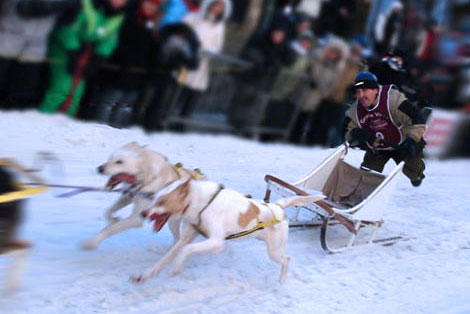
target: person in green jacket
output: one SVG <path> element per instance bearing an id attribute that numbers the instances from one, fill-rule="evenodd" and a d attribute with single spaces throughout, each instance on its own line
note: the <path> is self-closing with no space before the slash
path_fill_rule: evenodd
<path id="1" fill-rule="evenodd" d="M 40 111 L 47 113 L 63 112 L 72 117 L 76 115 L 79 108 L 79 103 L 85 90 L 85 78 L 91 76 L 105 59 L 111 55 L 118 43 L 118 34 L 124 18 L 124 11 L 128 0 L 78 0 L 78 5 L 64 12 L 60 17 L 56 26 L 49 36 L 48 56 L 51 61 L 50 70 L 50 83 L 44 98 L 38 107 Z"/>

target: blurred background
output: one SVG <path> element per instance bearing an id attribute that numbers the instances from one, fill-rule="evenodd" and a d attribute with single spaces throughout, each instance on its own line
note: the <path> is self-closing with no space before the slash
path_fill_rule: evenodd
<path id="1" fill-rule="evenodd" d="M 345 112 L 354 100 L 352 85 L 357 72 L 367 70 L 373 72 L 382 84 L 394 84 L 428 116 L 425 138 L 428 144 L 426 154 L 431 157 L 470 156 L 470 0 L 139 0 L 2 0 L 0 10 L 0 105 L 2 110 L 37 109 L 45 113 L 63 113 L 77 119 L 96 121 L 120 128 L 140 126 L 149 132 L 158 131 L 226 133 L 256 140 L 333 147 L 341 144 Z"/>

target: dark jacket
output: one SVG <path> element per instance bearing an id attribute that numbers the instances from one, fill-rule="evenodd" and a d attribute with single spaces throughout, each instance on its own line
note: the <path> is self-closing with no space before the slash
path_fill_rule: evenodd
<path id="1" fill-rule="evenodd" d="M 272 87 L 281 69 L 285 65 L 292 64 L 295 60 L 295 55 L 289 47 L 287 43 L 275 44 L 271 41 L 270 36 L 271 32 L 266 32 L 268 33 L 256 34 L 251 37 L 242 51 L 240 57 L 248 62 L 252 63 L 252 68 L 239 74 L 237 78 L 244 82 L 251 84 L 256 83 L 258 89 L 266 91 Z"/>
<path id="2" fill-rule="evenodd" d="M 156 55 L 156 25 L 152 26 L 150 21 L 143 20 L 139 19 L 138 14 L 137 3 L 133 3 L 127 12 L 126 17 L 121 28 L 119 38 L 119 45 L 114 53 L 110 63 L 119 66 L 118 76 L 115 71 L 110 79 L 115 81 L 119 85 L 132 89 L 141 87 L 144 82 L 149 69 Z"/>

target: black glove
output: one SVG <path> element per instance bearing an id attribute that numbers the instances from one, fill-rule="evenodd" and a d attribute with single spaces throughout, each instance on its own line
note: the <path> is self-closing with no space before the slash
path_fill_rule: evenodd
<path id="1" fill-rule="evenodd" d="M 367 142 L 371 142 L 374 141 L 375 137 L 365 130 L 361 128 L 355 128 L 351 130 L 350 134 L 351 138 L 350 143 L 352 144 L 357 141 L 360 148 L 365 150 L 367 147 Z"/>
<path id="2" fill-rule="evenodd" d="M 398 146 L 398 150 L 400 154 L 402 160 L 407 161 L 415 156 L 419 153 L 420 149 L 418 143 L 409 137 L 408 137 Z"/>

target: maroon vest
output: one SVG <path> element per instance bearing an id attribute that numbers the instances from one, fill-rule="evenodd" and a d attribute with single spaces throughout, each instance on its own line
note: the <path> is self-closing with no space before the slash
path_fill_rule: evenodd
<path id="1" fill-rule="evenodd" d="M 401 143 L 403 136 L 401 130 L 394 122 L 389 109 L 389 95 L 392 85 L 385 85 L 380 87 L 378 96 L 379 100 L 377 104 L 371 109 L 365 109 L 359 102 L 357 105 L 357 112 L 356 110 L 357 119 L 361 128 L 367 131 L 374 136 L 383 140 L 383 142 L 377 145 L 372 142 L 367 143 L 369 147 L 381 150 L 390 150 L 394 148 L 389 144 L 397 144 Z"/>

